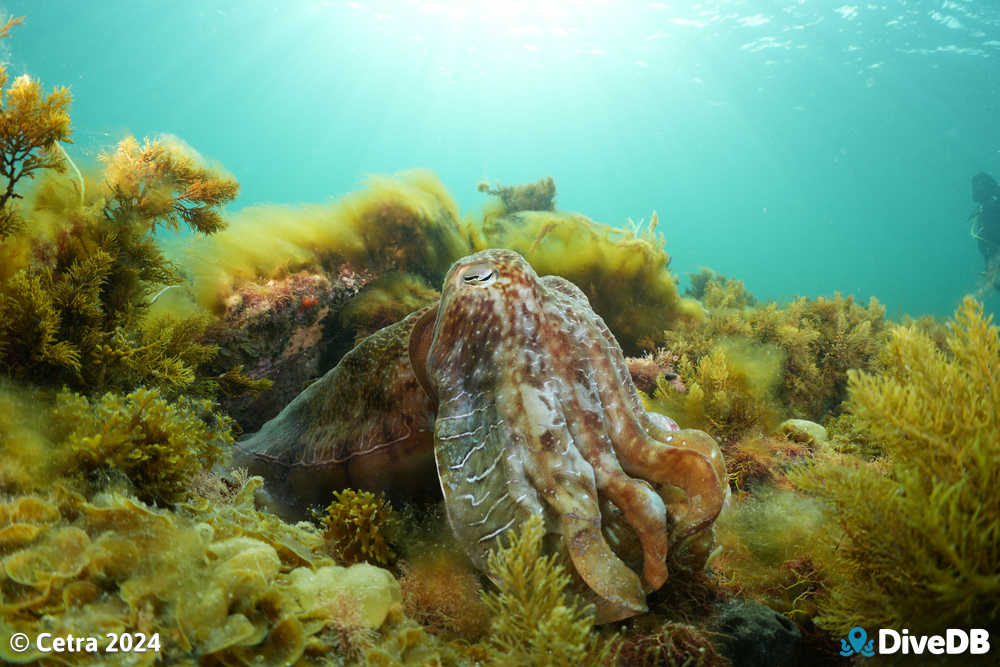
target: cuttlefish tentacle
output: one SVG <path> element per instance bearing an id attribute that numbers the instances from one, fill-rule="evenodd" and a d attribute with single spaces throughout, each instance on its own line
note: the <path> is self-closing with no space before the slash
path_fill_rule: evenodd
<path id="1" fill-rule="evenodd" d="M 646 611 L 642 581 L 612 549 L 603 535 L 599 498 L 600 487 L 591 463 L 598 449 L 579 439 L 577 426 L 582 410 L 578 395 L 579 383 L 569 381 L 553 366 L 573 362 L 565 356 L 574 351 L 565 347 L 564 334 L 542 308 L 521 308 L 514 319 L 506 319 L 500 327 L 504 341 L 516 346 L 506 354 L 519 362 L 499 367 L 502 386 L 510 388 L 497 394 L 501 413 L 507 416 L 513 443 L 518 450 L 515 459 L 523 461 L 527 478 L 557 515 L 566 548 L 577 572 L 592 590 L 620 616 Z M 545 302 L 534 283 L 512 285 L 524 305 Z"/>
<path id="2" fill-rule="evenodd" d="M 529 386 L 523 386 L 517 399 L 521 406 L 512 412 L 521 418 L 519 423 L 511 424 L 516 432 L 530 434 L 530 437 L 515 436 L 515 443 L 526 463 L 525 468 L 529 479 L 547 503 L 557 513 L 566 547 L 576 570 L 589 587 L 599 596 L 615 605 L 638 612 L 646 611 L 644 588 L 639 578 L 614 552 L 605 539 L 601 529 L 602 521 L 594 472 L 577 449 L 578 443 L 572 442 L 563 414 L 550 396 Z"/>
<path id="3" fill-rule="evenodd" d="M 655 423 L 644 410 L 614 337 L 603 321 L 597 316 L 583 320 L 578 314 L 588 309 L 566 307 L 564 311 L 577 327 L 590 327 L 596 335 L 582 334 L 575 337 L 592 368 L 590 372 L 597 377 L 610 378 L 612 381 L 596 383 L 616 453 L 621 456 L 622 469 L 630 475 L 681 488 L 687 496 L 687 506 L 670 508 L 677 525 L 674 533 L 678 540 L 696 532 L 712 522 L 721 510 L 725 498 L 724 469 L 720 450 L 711 438 L 699 431 L 667 431 Z M 541 282 L 570 302 L 589 306 L 585 296 L 579 288 L 559 277 L 547 276 Z M 651 525 L 647 522 L 629 522 L 634 527 Z"/>
<path id="4" fill-rule="evenodd" d="M 593 359 L 609 363 L 614 367 L 616 376 L 624 389 L 621 394 L 628 406 L 628 412 L 637 419 L 641 428 L 651 438 L 662 444 L 675 448 L 691 449 L 705 458 L 715 470 L 715 483 L 705 470 L 693 478 L 688 476 L 693 470 L 702 466 L 699 460 L 686 456 L 687 461 L 677 467 L 674 475 L 670 474 L 671 467 L 666 465 L 660 479 L 653 480 L 682 488 L 689 498 L 702 498 L 703 511 L 699 513 L 688 511 L 686 518 L 688 523 L 683 533 L 690 534 L 711 523 L 720 511 L 728 494 L 728 487 L 724 461 L 721 449 L 712 437 L 698 429 L 670 430 L 666 429 L 646 412 L 623 359 L 620 354 L 595 355 Z M 595 323 L 609 349 L 617 348 L 617 343 L 604 322 L 598 318 Z M 580 290 L 570 283 L 565 284 L 563 291 L 577 294 L 579 298 L 586 298 Z M 642 468 L 645 464 L 642 456 L 630 459 L 631 463 Z M 695 488 L 695 480 L 701 480 L 701 488 Z"/>
<path id="5" fill-rule="evenodd" d="M 423 355 L 427 364 L 425 377 L 440 400 L 435 428 L 435 458 L 449 522 L 456 536 L 472 560 L 485 570 L 487 554 L 507 531 L 518 526 L 531 515 L 545 515 L 537 490 L 527 479 L 522 458 L 514 446 L 509 420 L 499 411 L 500 381 L 496 373 L 483 373 L 481 367 L 495 367 L 491 356 L 499 352 L 494 349 L 467 350 L 466 343 L 477 338 L 477 332 L 490 332 L 500 340 L 504 325 L 490 310 L 483 310 L 471 319 L 461 308 L 439 313 L 430 349 Z"/>
<path id="6" fill-rule="evenodd" d="M 435 427 L 435 457 L 449 521 L 455 534 L 478 567 L 485 567 L 487 553 L 501 535 L 533 513 L 542 514 L 542 507 L 533 488 L 526 484 L 512 490 L 507 462 L 510 446 L 507 440 L 507 428 L 492 401 L 476 400 L 467 393 L 442 405 Z"/>
<path id="7" fill-rule="evenodd" d="M 629 392 L 620 390 L 622 386 L 632 382 L 626 372 L 623 377 L 609 360 L 609 355 L 594 355 L 593 362 L 597 374 L 605 373 L 618 378 L 622 384 L 602 384 L 599 389 L 609 417 L 611 436 L 624 470 L 628 473 L 651 481 L 678 487 L 686 493 L 688 502 L 682 517 L 675 517 L 679 523 L 675 530 L 678 538 L 686 537 L 713 522 L 722 508 L 725 497 L 725 488 L 712 461 L 700 452 L 705 448 L 699 431 L 690 430 L 664 433 L 663 442 L 651 436 L 630 407 Z"/>
<path id="8" fill-rule="evenodd" d="M 697 448 L 700 432 L 694 431 L 688 432 L 678 431 L 666 436 L 667 442 L 661 442 L 645 434 L 634 419 L 624 416 L 616 425 L 616 451 L 626 472 L 642 477 L 650 481 L 675 486 L 683 490 L 687 496 L 686 509 L 674 511 L 676 523 L 675 534 L 678 539 L 685 537 L 711 524 L 721 511 L 725 497 L 725 491 L 714 466 Z"/>
<path id="9" fill-rule="evenodd" d="M 559 277 L 540 278 L 519 254 L 504 250 L 488 250 L 455 262 L 444 282 L 441 302 L 369 337 L 253 436 L 240 444 L 237 461 L 268 477 L 269 489 L 297 508 L 328 502 L 330 491 L 346 485 L 393 491 L 424 486 L 437 475 L 452 531 L 475 564 L 485 569 L 488 553 L 530 516 L 543 516 L 550 537 L 560 537 L 576 572 L 596 598 L 598 623 L 623 618 L 645 611 L 645 592 L 660 587 L 667 578 L 667 555 L 706 554 L 712 540 L 711 524 L 726 498 L 725 469 L 715 441 L 700 431 L 670 430 L 675 424 L 649 416 L 642 407 L 615 339 L 579 289 Z M 632 569 L 642 555 L 642 576 Z"/>
<path id="10" fill-rule="evenodd" d="M 598 492 L 601 496 L 609 499 L 622 513 L 627 523 L 632 526 L 643 548 L 643 578 L 649 590 L 657 590 L 667 578 L 666 558 L 668 550 L 668 541 L 666 531 L 666 508 L 661 498 L 646 484 L 627 475 L 618 462 L 612 441 L 608 436 L 599 414 L 604 412 L 599 393 L 599 387 L 588 366 L 589 354 L 578 355 L 573 361 L 577 367 L 576 381 L 566 391 L 563 400 L 564 409 L 576 417 L 567 423 L 575 445 L 592 467 Z M 553 354 L 566 353 L 560 350 L 551 350 Z"/>

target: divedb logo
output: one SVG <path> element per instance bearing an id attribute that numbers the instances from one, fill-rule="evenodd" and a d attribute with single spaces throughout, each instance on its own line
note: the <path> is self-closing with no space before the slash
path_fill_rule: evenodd
<path id="1" fill-rule="evenodd" d="M 947 629 L 944 635 L 910 635 L 907 628 L 900 631 L 883 628 L 878 631 L 877 652 L 874 639 L 869 639 L 866 631 L 857 625 L 849 631 L 846 638 L 841 639 L 841 655 L 847 657 L 857 654 L 870 658 L 876 654 L 944 654 L 985 654 L 990 651 L 989 632 L 984 629 Z"/>

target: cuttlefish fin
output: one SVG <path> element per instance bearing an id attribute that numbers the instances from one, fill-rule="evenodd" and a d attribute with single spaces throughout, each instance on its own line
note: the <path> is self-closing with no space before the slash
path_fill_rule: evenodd
<path id="1" fill-rule="evenodd" d="M 434 335 L 439 306 L 439 302 L 427 307 L 417 320 L 410 333 L 408 350 L 410 363 L 418 382 L 429 397 L 437 404 L 437 394 L 430 380 L 427 368 L 427 359 Z"/>

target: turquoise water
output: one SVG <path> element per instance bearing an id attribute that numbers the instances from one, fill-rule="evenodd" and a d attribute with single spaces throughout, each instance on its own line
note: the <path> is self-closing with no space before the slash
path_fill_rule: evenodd
<path id="1" fill-rule="evenodd" d="M 558 206 L 616 226 L 657 212 L 678 276 L 704 265 L 741 279 L 761 298 L 841 293 L 879 297 L 891 314 L 950 314 L 962 296 L 975 290 L 983 262 L 969 234 L 970 176 L 979 171 L 1000 172 L 1000 5 L 990 0 L 907 1 L 849 4 L 812 0 L 701 2 L 357 2 L 210 0 L 20 0 L 0 7 L 27 20 L 4 44 L 11 74 L 31 73 L 46 84 L 72 87 L 75 157 L 84 161 L 125 135 L 175 134 L 230 170 L 243 185 L 234 209 L 260 202 L 320 202 L 354 190 L 365 175 L 422 166 L 434 170 L 467 211 L 483 203 L 474 186 L 483 178 L 510 184 L 553 175 L 559 190 Z M 1000 312 L 1000 297 L 989 292 L 986 306 Z"/>

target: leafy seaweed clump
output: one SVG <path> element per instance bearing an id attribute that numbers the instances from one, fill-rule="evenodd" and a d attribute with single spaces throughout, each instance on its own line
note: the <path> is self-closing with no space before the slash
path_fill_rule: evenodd
<path id="1" fill-rule="evenodd" d="M 838 411 L 846 395 L 848 369 L 872 370 L 885 340 L 885 308 L 873 298 L 867 306 L 856 304 L 853 298 L 838 294 L 831 298 L 808 299 L 801 297 L 784 306 L 772 303 L 752 307 L 742 306 L 743 298 L 719 297 L 717 306 L 709 308 L 707 317 L 702 320 L 678 320 L 665 332 L 663 345 L 678 357 L 677 372 L 686 384 L 695 376 L 703 359 L 716 352 L 720 339 L 729 340 L 732 350 L 740 351 L 757 345 L 779 350 L 783 357 L 778 384 L 774 391 L 779 417 L 795 417 L 819 422 Z M 713 290 L 705 288 L 706 298 Z M 743 340 L 742 346 L 731 344 Z"/>
<path id="2" fill-rule="evenodd" d="M 499 197 L 507 214 L 516 213 L 522 211 L 555 211 L 556 186 L 554 180 L 551 176 L 547 176 L 534 183 L 512 186 L 503 186 L 498 183 L 494 189 L 488 181 L 480 182 L 477 186 L 478 192 Z"/>
<path id="3" fill-rule="evenodd" d="M 545 530 L 541 517 L 533 516 L 523 524 L 521 532 L 489 554 L 487 565 L 488 574 L 498 590 L 483 592 L 483 599 L 494 615 L 487 647 L 492 664 L 510 664 L 533 665 L 537 667 L 592 665 L 608 663 L 616 650 L 615 643 L 601 638 L 593 632 L 594 606 L 584 604 L 566 590 L 572 578 L 557 560 L 557 555 L 543 556 L 542 542 Z"/>
<path id="4" fill-rule="evenodd" d="M 390 544 L 392 532 L 396 529 L 399 520 L 384 494 L 350 489 L 333 492 L 334 500 L 327 508 L 321 518 L 323 533 L 330 551 L 339 561 L 349 564 L 365 561 L 381 565 L 391 563 L 397 556 Z"/>
<path id="5" fill-rule="evenodd" d="M 781 480 L 776 479 L 755 489 L 752 494 L 739 494 L 729 508 L 721 514 L 716 524 L 718 542 L 722 548 L 712 566 L 726 589 L 739 596 L 759 601 L 784 614 L 797 623 L 807 626 L 816 614 L 817 599 L 822 592 L 825 581 L 819 562 L 830 554 L 832 547 L 823 537 L 827 522 L 818 500 L 793 489 L 782 488 Z"/>
<path id="6" fill-rule="evenodd" d="M 64 172 L 66 165 L 59 142 L 70 142 L 70 119 L 68 110 L 71 98 L 68 88 L 58 87 L 46 96 L 39 81 L 27 75 L 19 76 L 11 84 L 5 66 L 0 65 L 0 240 L 24 229 L 25 223 L 15 202 L 23 196 L 15 189 L 24 177 L 35 178 L 35 172 L 46 169 Z M 8 37 L 11 29 L 23 22 L 23 18 L 10 17 L 0 29 L 0 38 Z"/>
<path id="7" fill-rule="evenodd" d="M 121 141 L 113 154 L 102 155 L 102 161 L 106 162 L 105 178 L 112 196 L 105 213 L 123 226 L 138 220 L 145 222 L 141 230 L 155 232 L 157 225 L 163 225 L 175 231 L 181 228 L 182 223 L 193 230 L 207 234 L 218 232 L 226 226 L 217 208 L 237 197 L 239 186 L 235 179 L 211 169 L 191 148 L 175 137 L 165 136 L 155 140 L 146 139 L 142 145 L 132 136 Z"/>
<path id="8" fill-rule="evenodd" d="M 71 192 L 64 181 L 49 173 L 31 198 L 33 229 L 6 253 L 8 275 L 0 283 L 0 365 L 8 376 L 39 385 L 71 387 L 94 395 L 108 390 L 129 391 L 142 384 L 180 391 L 195 383 L 197 367 L 213 356 L 217 348 L 197 342 L 207 323 L 203 320 L 146 321 L 149 306 L 163 288 L 181 282 L 180 276 L 158 247 L 153 234 L 160 225 L 176 229 L 182 224 L 209 234 L 223 227 L 218 208 L 234 197 L 239 187 L 233 179 L 208 166 L 194 151 L 174 138 L 139 143 L 133 138 L 122 140 L 114 153 L 106 156 L 101 186 L 84 195 Z"/>
<path id="9" fill-rule="evenodd" d="M 662 376 L 657 381 L 657 387 L 652 397 L 646 400 L 646 408 L 668 415 L 677 420 L 682 427 L 702 429 L 723 441 L 735 440 L 744 435 L 767 433 L 776 423 L 782 409 L 777 398 L 781 383 L 785 358 L 783 350 L 776 345 L 760 343 L 740 338 L 722 338 L 694 365 L 689 358 L 682 358 L 679 368 L 680 374 L 687 382 L 687 391 L 682 393 Z"/>
<path id="10" fill-rule="evenodd" d="M 704 630 L 686 623 L 667 621 L 650 632 L 635 635 L 624 640 L 618 664 L 634 667 L 657 667 L 661 665 L 682 665 L 686 667 L 722 667 L 730 663 L 718 653 Z"/>
<path id="11" fill-rule="evenodd" d="M 0 469 L 0 492 L 13 495 L 43 491 L 58 483 L 88 496 L 112 488 L 131 493 L 146 502 L 169 506 L 187 498 L 198 474 L 226 458 L 233 440 L 230 429 L 231 419 L 214 412 L 210 400 L 181 397 L 169 401 L 156 389 L 140 388 L 126 395 L 110 393 L 95 399 L 64 390 L 55 395 L 51 391 L 15 388 L 4 383 L 0 388 L 0 456 L 5 464 Z"/>
<path id="12" fill-rule="evenodd" d="M 170 253 L 192 279 L 196 301 L 204 308 L 218 313 L 225 309 L 227 299 L 248 282 L 279 278 L 302 269 L 334 277 L 346 266 L 360 268 L 380 276 L 399 271 L 416 275 L 431 286 L 438 287 L 451 263 L 472 251 L 468 232 L 460 220 L 457 204 L 433 173 L 423 170 L 413 170 L 390 176 L 371 176 L 363 188 L 329 204 L 291 207 L 271 205 L 248 207 L 229 217 L 229 227 L 225 232 L 171 249 Z"/>
<path id="13" fill-rule="evenodd" d="M 223 232 L 168 251 L 192 278 L 195 301 L 204 309 L 217 313 L 227 312 L 246 285 L 279 283 L 291 273 L 307 271 L 327 276 L 331 283 L 353 282 L 356 275 L 365 274 L 364 285 L 378 279 L 370 297 L 364 297 L 344 318 L 365 328 L 405 314 L 416 304 L 428 302 L 453 261 L 484 248 L 508 248 L 522 253 L 540 275 L 561 275 L 581 287 L 628 353 L 635 353 L 680 319 L 701 317 L 702 309 L 696 302 L 679 296 L 662 238 L 656 234 L 657 217 L 626 231 L 597 223 L 581 215 L 552 211 L 550 201 L 539 210 L 510 211 L 496 202 L 477 217 L 460 218 L 456 202 L 431 172 L 415 170 L 388 177 L 371 177 L 364 188 L 328 205 L 297 206 L 255 206 L 229 217 L 230 227 Z"/>
<path id="14" fill-rule="evenodd" d="M 481 639 L 488 629 L 490 617 L 489 610 L 482 601 L 480 578 L 461 551 L 435 545 L 415 551 L 407 560 L 400 561 L 400 582 L 402 589 L 405 610 L 408 616 L 436 635 L 444 637 L 455 637 L 467 641 L 475 641 Z"/>
<path id="15" fill-rule="evenodd" d="M 690 287 L 684 291 L 686 295 L 699 300 L 708 309 L 726 308 L 744 308 L 756 305 L 756 299 L 753 294 L 748 291 L 742 281 L 733 278 L 729 278 L 710 269 L 704 267 L 697 273 L 689 273 Z"/>
<path id="16" fill-rule="evenodd" d="M 183 399 L 169 404 L 156 390 L 140 388 L 125 396 L 109 393 L 92 402 L 79 395 L 63 392 L 57 397 L 56 418 L 71 428 L 67 441 L 84 471 L 111 468 L 124 473 L 130 481 L 137 497 L 146 503 L 172 504 L 183 500 L 188 494 L 192 478 L 200 471 L 209 469 L 227 456 L 233 440 L 230 430 L 231 419 L 211 412 L 211 402 Z"/>
<path id="17" fill-rule="evenodd" d="M 850 372 L 848 408 L 857 427 L 880 444 L 886 455 L 885 464 L 849 459 L 808 469 L 793 477 L 797 485 L 829 502 L 829 514 L 844 533 L 825 568 L 830 580 L 830 594 L 822 600 L 818 623 L 839 634 L 853 627 L 908 627 L 912 634 L 931 634 L 948 627 L 997 627 L 1000 620 L 1000 478 L 1000 344 L 997 329 L 976 301 L 967 297 L 956 311 L 945 351 L 917 325 L 895 327 L 880 360 L 884 368 L 880 373 Z"/>
<path id="18" fill-rule="evenodd" d="M 0 631 L 102 637 L 112 628 L 131 629 L 158 636 L 161 648 L 153 653 L 167 664 L 288 665 L 302 663 L 366 664 L 349 656 L 381 638 L 376 633 L 384 624 L 392 637 L 404 623 L 399 585 L 389 572 L 364 563 L 347 568 L 336 566 L 325 552 L 322 535 L 307 522 L 292 526 L 253 508 L 254 493 L 262 487 L 261 478 L 251 478 L 224 503 L 195 500 L 170 510 L 155 508 L 117 492 L 100 493 L 90 500 L 56 483 L 46 493 L 0 499 L 0 532 L 4 537 L 4 567 L 0 579 Z M 0 661 L 21 663 L 47 660 L 46 654 L 32 648 L 21 654 L 0 643 Z M 433 650 L 434 638 L 418 632 L 402 652 L 406 655 Z"/>

